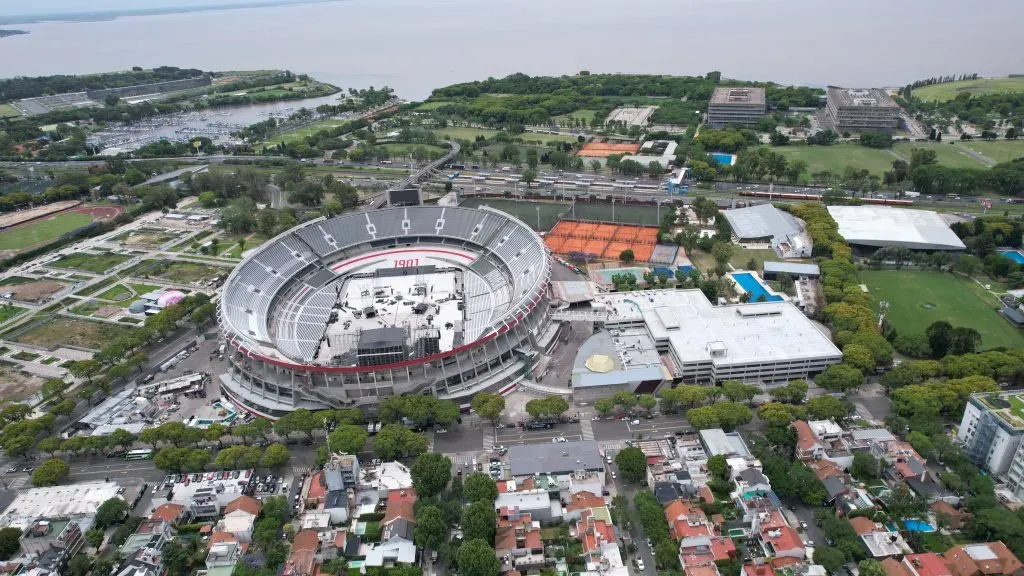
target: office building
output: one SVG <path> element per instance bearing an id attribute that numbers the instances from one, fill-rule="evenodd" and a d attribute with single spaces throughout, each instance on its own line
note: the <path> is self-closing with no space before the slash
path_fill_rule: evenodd
<path id="1" fill-rule="evenodd" d="M 965 445 L 968 456 L 978 465 L 996 476 L 1005 474 L 1011 469 L 1024 433 L 1024 393 L 1019 392 L 997 392 L 972 394 L 968 400 L 958 432 L 958 439 Z M 1023 463 L 1018 458 L 1016 469 L 1017 486 L 1015 490 L 1020 490 Z"/>
<path id="2" fill-rule="evenodd" d="M 714 128 L 721 128 L 734 125 L 745 126 L 753 126 L 766 114 L 766 106 L 765 89 L 758 87 L 716 87 L 709 101 L 707 123 Z"/>
<path id="3" fill-rule="evenodd" d="M 830 86 L 827 90 L 827 112 L 837 131 L 892 131 L 898 127 L 900 120 L 900 108 L 885 91 L 877 88 L 865 89 L 850 89 Z"/>

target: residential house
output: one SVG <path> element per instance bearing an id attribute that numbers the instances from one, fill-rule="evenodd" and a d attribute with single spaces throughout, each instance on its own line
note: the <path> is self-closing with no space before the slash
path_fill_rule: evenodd
<path id="1" fill-rule="evenodd" d="M 812 469 L 818 479 L 823 481 L 827 478 L 833 476 L 840 476 L 844 475 L 843 468 L 830 460 L 824 459 L 820 459 L 808 463 L 807 465 Z"/>
<path id="2" fill-rule="evenodd" d="M 224 509 L 224 516 L 217 524 L 217 530 L 234 534 L 240 542 L 248 544 L 251 540 L 255 522 L 262 508 L 261 503 L 250 496 L 243 495 L 231 501 Z"/>
<path id="3" fill-rule="evenodd" d="M 173 526 L 183 521 L 185 517 L 186 511 L 184 506 L 180 504 L 172 502 L 167 502 L 154 509 L 150 516 L 150 519 L 157 520 L 161 520 Z"/>
<path id="4" fill-rule="evenodd" d="M 247 549 L 247 545 L 239 542 L 235 535 L 228 532 L 214 532 L 209 541 L 209 548 L 206 562 L 207 576 L 230 576 L 235 565 Z"/>
<path id="5" fill-rule="evenodd" d="M 686 500 L 676 500 L 666 505 L 664 513 L 669 526 L 670 535 L 677 540 L 700 536 L 711 536 L 712 532 L 706 515 L 700 507 Z"/>
<path id="6" fill-rule="evenodd" d="M 743 576 L 776 576 L 776 572 L 770 564 L 764 563 L 758 564 L 745 564 L 743 567 Z"/>
<path id="7" fill-rule="evenodd" d="M 401 516 L 396 516 L 385 526 L 382 532 L 382 542 L 374 546 L 367 551 L 365 557 L 365 565 L 369 567 L 390 567 L 398 565 L 410 565 L 416 563 L 416 547 L 413 540 L 414 523 Z"/>
<path id="8" fill-rule="evenodd" d="M 55 572 L 61 572 L 69 560 L 82 549 L 85 543 L 84 534 L 80 526 L 77 522 L 64 518 L 59 519 L 44 519 L 36 520 L 24 530 L 19 540 L 20 547 L 23 554 L 32 560 L 36 566 Z"/>
<path id="9" fill-rule="evenodd" d="M 514 513 L 510 516 L 504 514 L 498 518 L 495 540 L 495 553 L 501 562 L 503 572 L 513 570 L 519 571 L 524 573 L 528 570 L 538 569 L 544 566 L 544 547 L 541 538 L 540 523 L 533 520 L 529 514 L 522 514 Z M 590 516 L 593 511 L 588 508 L 584 516 Z"/>
<path id="10" fill-rule="evenodd" d="M 1024 566 L 1021 562 L 1007 547 L 1002 541 L 961 545 L 953 546 L 942 555 L 953 576 L 988 576 L 998 574 L 1010 576 L 1019 576 L 1024 575 Z"/>
<path id="11" fill-rule="evenodd" d="M 792 528 L 788 526 L 783 526 L 778 528 L 766 529 L 762 529 L 760 533 L 760 541 L 767 556 L 800 558 L 801 559 L 805 557 L 805 547 L 798 533 Z"/>
<path id="12" fill-rule="evenodd" d="M 515 492 L 499 493 L 494 503 L 495 508 L 501 510 L 516 510 L 521 513 L 528 513 L 536 520 L 544 522 L 549 521 L 556 521 L 562 517 L 561 501 L 552 499 L 548 490 L 544 489 L 534 489 Z"/>
<path id="13" fill-rule="evenodd" d="M 162 520 L 144 519 L 120 548 L 121 554 L 127 557 L 142 549 L 162 550 L 165 544 L 173 538 L 173 532 L 170 524 Z"/>
<path id="14" fill-rule="evenodd" d="M 796 430 L 797 438 L 796 456 L 801 459 L 819 459 L 824 457 L 824 444 L 819 441 L 815 436 L 807 422 L 802 420 L 797 420 L 792 423 L 792 427 Z"/>
<path id="15" fill-rule="evenodd" d="M 943 558 L 937 554 L 930 552 L 921 554 L 908 554 L 901 560 L 897 560 L 890 557 L 882 560 L 881 562 L 886 571 L 886 576 L 953 576 Z"/>
<path id="16" fill-rule="evenodd" d="M 319 539 L 316 532 L 304 530 L 296 534 L 293 540 L 290 554 L 281 572 L 281 576 L 313 576 L 315 560 L 319 547 Z"/>
<path id="17" fill-rule="evenodd" d="M 704 566 L 715 566 L 715 562 L 733 559 L 737 553 L 735 545 L 731 538 L 719 536 L 698 536 L 681 539 L 679 553 L 679 560 L 686 573 L 690 574 L 691 569 Z"/>
<path id="18" fill-rule="evenodd" d="M 846 493 L 848 490 L 847 486 L 839 476 L 830 476 L 821 481 L 827 493 L 826 502 L 828 504 L 833 504 L 836 502 L 837 498 Z"/>
<path id="19" fill-rule="evenodd" d="M 876 558 L 912 553 L 913 551 L 898 532 L 889 530 L 879 525 L 875 530 L 860 535 L 860 539 L 868 550 L 870 555 Z"/>
<path id="20" fill-rule="evenodd" d="M 414 506 L 417 499 L 416 491 L 410 488 L 403 490 L 392 490 L 388 492 L 384 518 L 382 520 L 381 525 L 385 526 L 397 519 L 402 519 L 410 523 L 415 524 Z"/>
<path id="21" fill-rule="evenodd" d="M 962 529 L 966 520 L 972 517 L 971 513 L 956 507 L 942 500 L 938 500 L 930 504 L 931 510 L 935 513 L 937 518 L 941 515 L 945 515 L 948 519 L 947 527 L 954 530 L 958 530 Z"/>
<path id="22" fill-rule="evenodd" d="M 563 517 L 567 522 L 577 522 L 585 511 L 595 508 L 599 508 L 607 506 L 604 497 L 587 491 L 582 491 L 570 495 L 570 500 L 564 508 Z"/>

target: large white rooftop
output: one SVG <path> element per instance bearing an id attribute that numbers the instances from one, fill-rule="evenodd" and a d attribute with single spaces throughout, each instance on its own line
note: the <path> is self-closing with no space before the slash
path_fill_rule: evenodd
<path id="1" fill-rule="evenodd" d="M 711 362 L 718 367 L 765 362 L 776 363 L 804 359 L 841 358 L 841 353 L 824 333 L 817 328 L 797 307 L 787 302 L 762 303 L 722 306 L 713 306 L 700 290 L 655 290 L 606 294 L 596 297 L 592 305 L 610 312 L 609 325 L 642 321 L 655 341 L 667 340 L 681 363 Z"/>
<path id="2" fill-rule="evenodd" d="M 17 498 L 0 514 L 0 526 L 16 526 L 23 527 L 40 518 L 63 518 L 75 516 L 94 515 L 99 505 L 111 498 L 118 497 L 119 485 L 115 482 L 90 482 L 48 487 L 35 488 L 19 492 Z"/>
<path id="3" fill-rule="evenodd" d="M 864 206 L 828 206 L 828 211 L 838 225 L 840 235 L 848 242 L 852 244 L 881 247 L 899 246 L 912 249 L 933 250 L 958 250 L 966 248 L 963 243 L 936 212 L 892 207 L 863 205 Z"/>

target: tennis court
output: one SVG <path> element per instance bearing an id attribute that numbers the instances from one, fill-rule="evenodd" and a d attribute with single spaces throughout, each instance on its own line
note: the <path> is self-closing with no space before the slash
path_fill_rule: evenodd
<path id="1" fill-rule="evenodd" d="M 593 259 L 617 260 L 624 250 L 631 249 L 637 262 L 648 262 L 653 254 L 658 236 L 658 228 L 632 225 L 565 220 L 560 220 L 544 239 L 552 253 L 568 255 L 574 253 L 581 253 Z"/>

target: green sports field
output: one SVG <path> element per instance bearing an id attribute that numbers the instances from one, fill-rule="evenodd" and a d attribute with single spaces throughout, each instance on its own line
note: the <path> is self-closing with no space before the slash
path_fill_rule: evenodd
<path id="1" fill-rule="evenodd" d="M 78 252 L 67 255 L 50 264 L 51 267 L 60 268 L 75 269 L 100 274 L 113 267 L 132 258 L 129 256 L 105 252 L 94 254 Z"/>
<path id="2" fill-rule="evenodd" d="M 0 118 L 13 117 L 20 117 L 21 115 L 15 108 L 8 104 L 0 104 Z"/>
<path id="3" fill-rule="evenodd" d="M 921 148 L 935 151 L 937 160 L 940 165 L 958 168 L 988 168 L 986 165 L 960 148 L 959 144 L 928 142 L 903 142 L 895 145 L 894 150 L 909 160 L 911 156 L 911 151 L 916 148 Z"/>
<path id="4" fill-rule="evenodd" d="M 914 96 L 926 101 L 946 101 L 955 99 L 958 94 L 965 92 L 975 95 L 1009 92 L 1024 92 L 1024 77 L 1019 78 L 992 78 L 937 84 L 920 88 L 913 91 Z"/>
<path id="5" fill-rule="evenodd" d="M 0 250 L 15 251 L 20 250 L 54 240 L 63 234 L 89 224 L 94 220 L 93 216 L 76 212 L 65 212 L 24 225 L 7 230 L 0 234 Z"/>
<path id="6" fill-rule="evenodd" d="M 958 142 L 957 146 L 962 146 L 984 155 L 989 158 L 997 162 L 1007 162 L 1019 158 L 1024 157 L 1024 140 L 996 140 L 990 141 L 976 140 Z"/>
<path id="7" fill-rule="evenodd" d="M 870 148 L 853 143 L 828 146 L 789 146 L 771 147 L 772 151 L 777 152 L 786 157 L 788 161 L 803 160 L 808 163 L 808 173 L 813 173 L 828 170 L 837 175 L 841 175 L 846 166 L 851 166 L 861 169 L 867 169 L 872 173 L 880 176 L 886 171 L 891 169 L 891 163 L 898 158 L 885 150 Z"/>
<path id="8" fill-rule="evenodd" d="M 923 334 L 925 329 L 935 321 L 944 320 L 955 326 L 972 327 L 982 335 L 982 348 L 986 349 L 1003 346 L 1008 347 L 1019 347 L 1024 345 L 1024 334 L 1000 316 L 996 310 L 999 305 L 997 298 L 975 282 L 945 273 L 928 271 L 888 270 L 869 270 L 861 272 L 861 279 L 869 288 L 872 300 L 876 303 L 881 299 L 889 302 L 889 320 L 898 333 Z"/>

